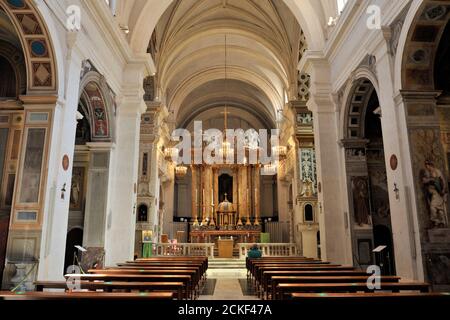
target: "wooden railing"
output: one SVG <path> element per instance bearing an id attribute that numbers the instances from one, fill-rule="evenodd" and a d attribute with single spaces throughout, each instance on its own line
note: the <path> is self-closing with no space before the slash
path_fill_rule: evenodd
<path id="1" fill-rule="evenodd" d="M 271 256 L 275 257 L 276 256 L 299 256 L 299 251 L 296 244 L 290 243 L 257 243 L 258 247 L 262 252 L 262 256 L 270 257 Z M 246 243 L 238 243 L 239 251 L 239 255 L 240 259 L 244 259 L 247 255 L 248 251 L 254 244 Z"/>
<path id="2" fill-rule="evenodd" d="M 214 243 L 179 243 L 175 244 L 167 243 L 157 243 L 153 245 L 153 254 L 156 256 L 205 256 L 214 259 Z"/>

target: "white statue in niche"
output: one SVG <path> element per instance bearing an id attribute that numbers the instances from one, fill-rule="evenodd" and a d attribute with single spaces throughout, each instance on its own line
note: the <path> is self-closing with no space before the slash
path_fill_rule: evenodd
<path id="1" fill-rule="evenodd" d="M 447 197 L 448 193 L 446 187 L 446 180 L 440 170 L 435 167 L 434 162 L 430 160 L 425 160 L 425 168 L 421 172 L 421 179 L 429 210 L 430 216 L 430 220 L 432 224 L 432 228 L 444 228 L 448 226 L 447 213 Z"/>

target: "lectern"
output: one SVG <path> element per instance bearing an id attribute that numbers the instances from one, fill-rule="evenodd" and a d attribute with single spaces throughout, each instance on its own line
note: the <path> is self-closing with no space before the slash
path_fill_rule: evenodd
<path id="1" fill-rule="evenodd" d="M 219 239 L 218 242 L 218 246 L 219 258 L 231 258 L 233 257 L 233 253 L 234 241 L 233 239 Z"/>

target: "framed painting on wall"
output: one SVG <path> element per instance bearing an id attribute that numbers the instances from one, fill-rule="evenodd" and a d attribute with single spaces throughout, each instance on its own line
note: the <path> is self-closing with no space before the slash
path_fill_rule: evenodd
<path id="1" fill-rule="evenodd" d="M 82 206 L 84 191 L 84 185 L 85 167 L 73 167 L 72 176 L 71 190 L 70 197 L 70 210 L 77 211 L 82 211 Z"/>

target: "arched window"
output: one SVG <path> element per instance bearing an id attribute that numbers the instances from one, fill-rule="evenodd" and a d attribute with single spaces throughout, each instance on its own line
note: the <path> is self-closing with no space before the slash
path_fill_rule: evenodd
<path id="1" fill-rule="evenodd" d="M 346 4 L 347 4 L 348 0 L 337 0 L 338 14 L 341 14 L 344 9 Z"/>
<path id="2" fill-rule="evenodd" d="M 141 204 L 138 208 L 138 222 L 147 222 L 148 220 L 148 208 L 146 204 Z"/>
<path id="3" fill-rule="evenodd" d="M 313 222 L 314 220 L 313 208 L 311 204 L 306 204 L 304 208 L 304 218 L 305 222 Z"/>

